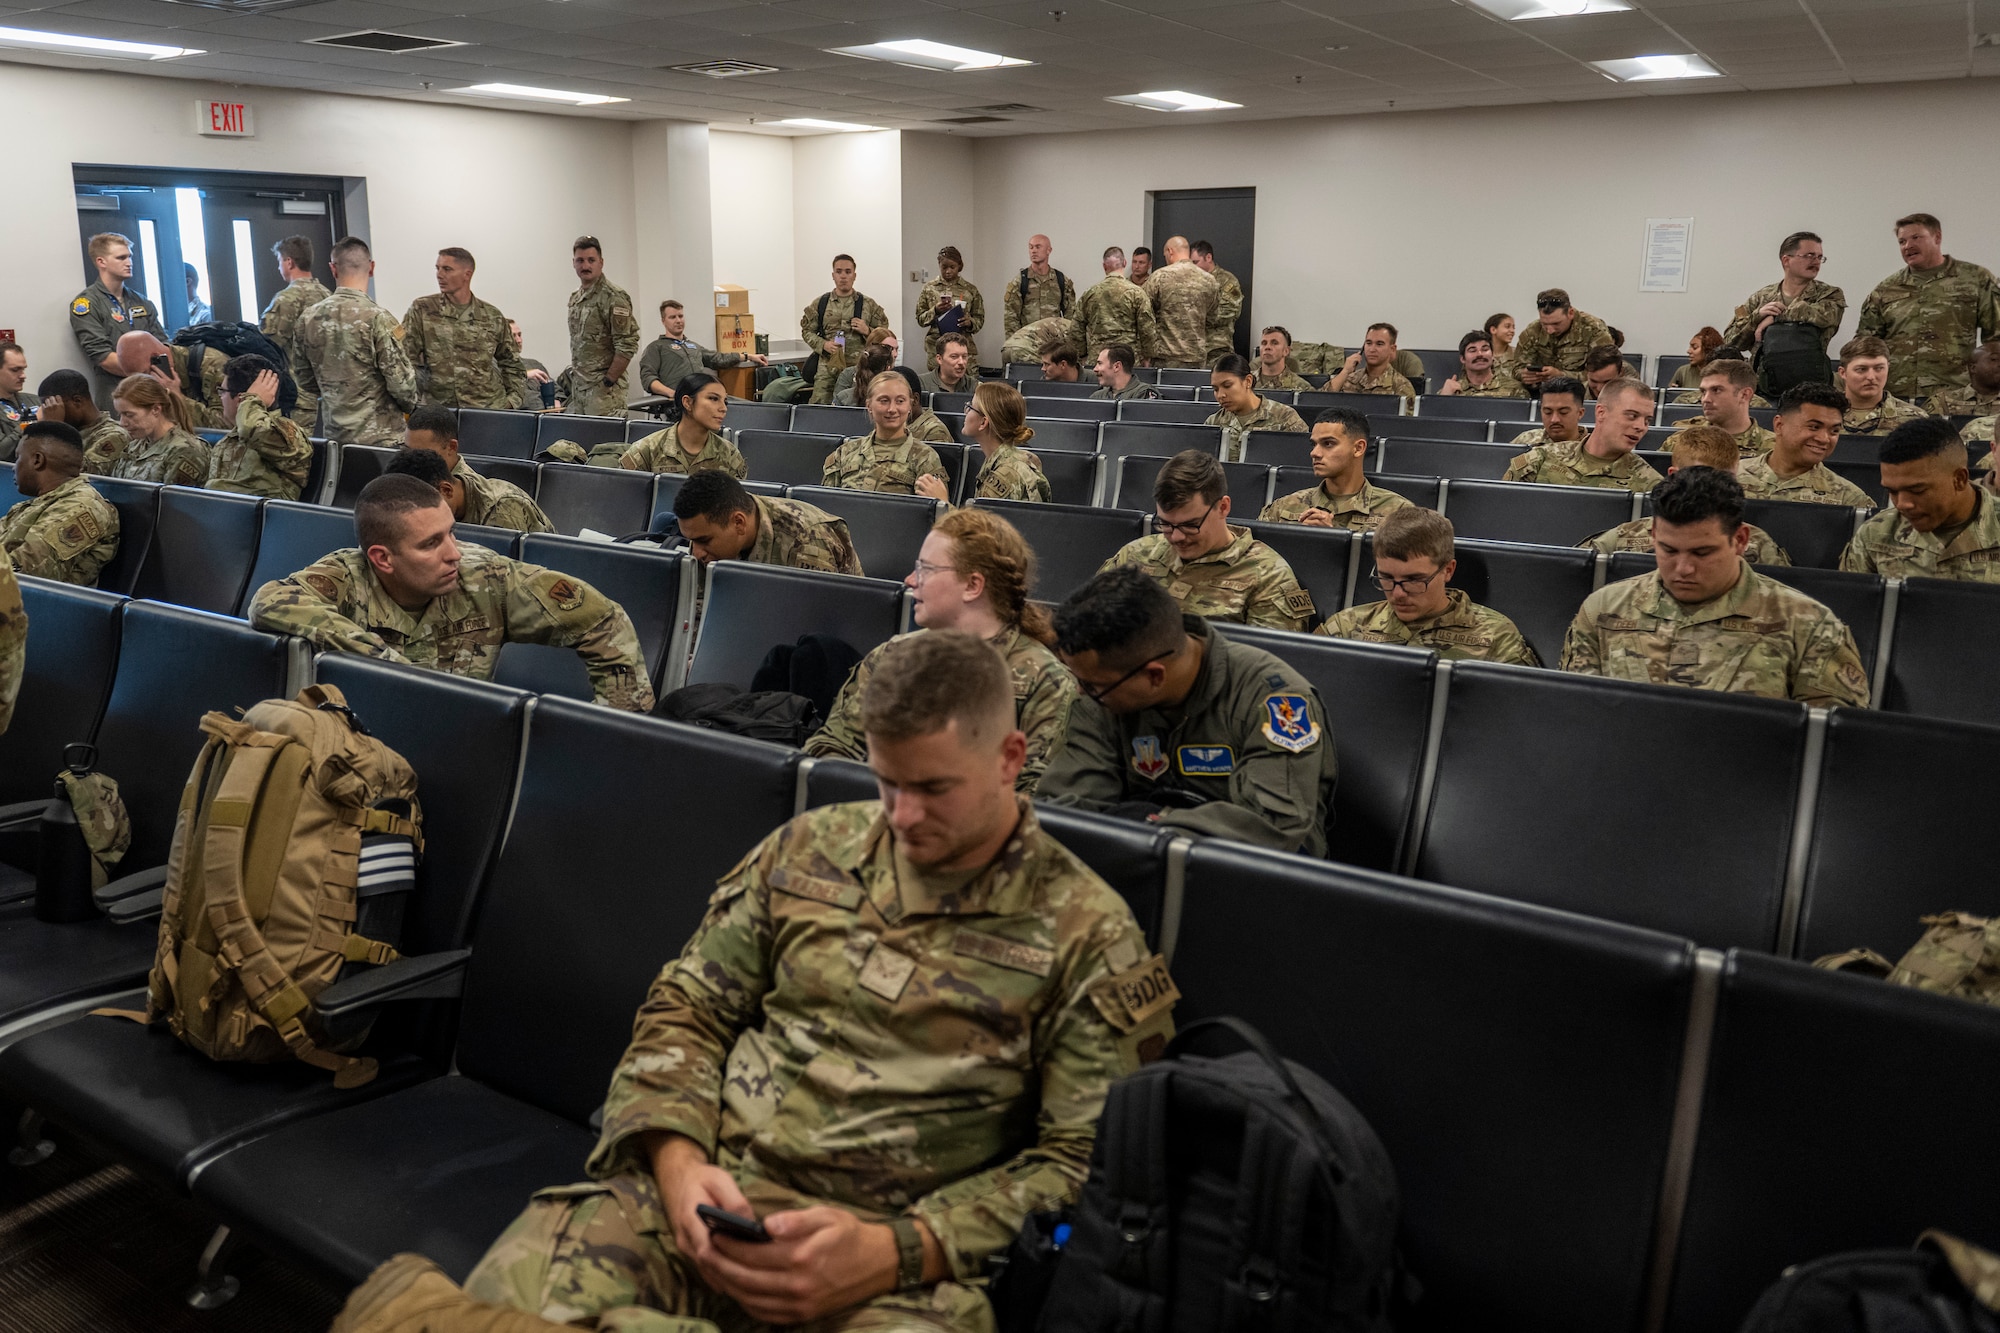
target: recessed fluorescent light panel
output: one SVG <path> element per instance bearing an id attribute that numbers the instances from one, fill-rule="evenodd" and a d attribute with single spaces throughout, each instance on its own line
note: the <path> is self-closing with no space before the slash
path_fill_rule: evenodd
<path id="1" fill-rule="evenodd" d="M 0 46 L 59 51 L 82 55 L 112 58 L 163 60 L 205 53 L 201 49 L 146 43 L 105 39 L 12 27 L 0 27 Z"/>
<path id="2" fill-rule="evenodd" d="M 1024 66 L 1035 62 L 921 39 L 909 39 L 830 49 L 830 53 L 896 63 L 919 68 L 957 72 Z"/>
<path id="3" fill-rule="evenodd" d="M 1721 72 L 1698 55 L 1649 55 L 1634 58 L 1592 62 L 1593 66 L 1613 79 L 1624 82 L 1702 78 L 1719 76 Z"/>
<path id="4" fill-rule="evenodd" d="M 1157 111 L 1170 112 L 1199 111 L 1240 108 L 1242 104 L 1217 99 L 1177 90 L 1168 90 L 1109 97 L 1104 100 Z"/>
<path id="5" fill-rule="evenodd" d="M 1478 7 L 1507 20 L 1524 20 L 1580 16 L 1587 14 L 1626 11 L 1633 7 L 1627 0 L 1470 0 Z"/>
<path id="6" fill-rule="evenodd" d="M 790 118 L 773 122 L 778 125 L 838 132 L 858 132 L 875 131 L 881 127 L 813 118 Z"/>
<path id="7" fill-rule="evenodd" d="M 502 83 L 487 83 L 448 90 L 452 93 L 486 97 L 565 103 L 580 106 L 591 106 L 627 102 L 628 98 Z"/>

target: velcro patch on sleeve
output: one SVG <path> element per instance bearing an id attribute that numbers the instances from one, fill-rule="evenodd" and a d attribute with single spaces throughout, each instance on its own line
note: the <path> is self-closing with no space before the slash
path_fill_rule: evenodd
<path id="1" fill-rule="evenodd" d="M 1135 967 L 1100 980 L 1088 988 L 1091 998 L 1101 1015 L 1119 1032 L 1130 1033 L 1173 1006 L 1181 998 L 1162 957 L 1156 954 Z"/>
<path id="2" fill-rule="evenodd" d="M 1283 604 L 1288 614 L 1302 618 L 1309 618 L 1315 615 L 1315 605 L 1310 593 L 1301 587 L 1285 595 Z"/>

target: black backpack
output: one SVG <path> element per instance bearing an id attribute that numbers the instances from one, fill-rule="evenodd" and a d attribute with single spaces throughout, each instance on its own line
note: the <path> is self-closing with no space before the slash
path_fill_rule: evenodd
<path id="1" fill-rule="evenodd" d="M 1028 268 L 1023 268 L 1019 275 L 1017 290 L 1017 314 L 1022 321 L 1026 322 L 1028 287 L 1032 275 Z M 1051 275 L 1055 280 L 1058 290 L 1058 317 L 1068 317 L 1068 280 L 1060 270 L 1051 269 Z"/>
<path id="2" fill-rule="evenodd" d="M 2000 1333 L 2000 1317 L 1974 1294 L 1975 1286 L 1991 1292 L 2000 1269 L 1993 1257 L 1946 1234 L 1930 1231 L 1910 1250 L 1849 1252 L 1793 1266 L 1761 1296 L 1742 1325 L 1740 1333 Z"/>
<path id="3" fill-rule="evenodd" d="M 1052 1333 L 1387 1333 L 1396 1284 L 1394 1253 L 1398 1198 L 1393 1167 L 1372 1128 L 1340 1093 L 1301 1065 L 1281 1059 L 1256 1029 L 1234 1018 L 1195 1022 L 1180 1032 L 1161 1059 L 1113 1085 L 1099 1123 L 1089 1173 L 1035 1330 Z M 1217 1058 L 1187 1053 L 1197 1034 L 1231 1032 L 1249 1051 Z M 1028 1278 L 1009 1267 L 1001 1286 Z M 996 1309 L 1009 1294 L 995 1290 Z"/>
<path id="4" fill-rule="evenodd" d="M 202 397 L 202 347 L 211 347 L 231 358 L 244 355 L 257 355 L 269 360 L 276 369 L 279 381 L 277 411 L 288 415 L 297 409 L 298 390 L 290 372 L 286 354 L 254 324 L 246 322 L 213 322 L 185 326 L 174 334 L 173 344 L 188 349 L 188 383 L 183 386 L 183 396 L 198 403 Z"/>
<path id="5" fill-rule="evenodd" d="M 782 691 L 747 692 L 727 683 L 709 683 L 684 686 L 662 697 L 655 706 L 654 716 L 732 734 L 797 747 L 821 725 L 821 717 L 808 698 Z"/>
<path id="6" fill-rule="evenodd" d="M 1797 322 L 1775 322 L 1767 327 L 1755 355 L 1759 394 L 1775 403 L 1788 389 L 1799 383 L 1832 384 L 1832 372 L 1821 341 L 1821 334 L 1818 326 Z"/>
<path id="7" fill-rule="evenodd" d="M 799 637 L 794 644 L 777 644 L 767 654 L 752 677 L 752 691 L 786 691 L 811 701 L 822 720 L 831 714 L 836 697 L 861 660 L 861 654 L 843 640 L 826 634 L 810 634 Z"/>

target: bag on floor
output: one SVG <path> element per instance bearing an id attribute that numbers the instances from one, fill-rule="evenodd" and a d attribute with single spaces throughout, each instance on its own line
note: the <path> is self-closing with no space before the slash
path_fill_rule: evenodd
<path id="1" fill-rule="evenodd" d="M 1374 1130 L 1341 1094 L 1305 1067 L 1281 1058 L 1253 1028 L 1235 1019 L 1192 1023 L 1178 1034 L 1162 1058 L 1113 1085 L 1099 1123 L 1088 1177 L 1036 1328 L 1049 1333 L 1387 1333 L 1397 1284 L 1394 1251 L 1399 1199 L 1393 1169 Z M 1217 1058 L 1189 1054 L 1192 1037 L 1218 1031 L 1232 1032 L 1249 1051 Z"/>
<path id="2" fill-rule="evenodd" d="M 1912 1250 L 1851 1252 L 1828 1257 L 1792 1267 L 1762 1295 L 1742 1325 L 1739 1333 L 2000 1333 L 2000 1258 L 1944 1232 L 1926 1231 Z"/>
<path id="3" fill-rule="evenodd" d="M 164 1015 L 176 1037 L 213 1060 L 259 1062 L 294 1058 L 335 1073 L 335 1086 L 356 1087 L 374 1077 L 375 1061 L 347 1055 L 367 1033 L 330 1043 L 317 1025 L 312 1001 L 350 966 L 392 962 L 422 843 L 416 776 L 402 756 L 368 734 L 334 685 L 315 685 L 290 700 L 266 700 L 237 720 L 213 711 L 200 721 L 206 741 L 184 789 L 171 846 L 157 953 L 150 979 L 147 1021 Z"/>
<path id="4" fill-rule="evenodd" d="M 1825 969 L 1857 972 L 1903 986 L 1964 998 L 1990 1005 L 2000 1005 L 2000 918 L 1982 918 L 1959 911 L 1920 918 L 1926 933 L 1894 964 L 1872 949 L 1861 948 L 1815 959 L 1814 966 Z"/>

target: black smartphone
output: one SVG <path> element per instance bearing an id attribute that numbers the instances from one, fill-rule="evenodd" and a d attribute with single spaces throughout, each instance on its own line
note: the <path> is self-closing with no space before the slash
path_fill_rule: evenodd
<path id="1" fill-rule="evenodd" d="M 772 1239 L 762 1222 L 705 1204 L 698 1204 L 696 1213 L 712 1232 L 741 1241 L 755 1243 L 768 1243 Z"/>
<path id="2" fill-rule="evenodd" d="M 171 360 L 170 356 L 163 354 L 150 358 L 150 365 L 163 374 L 171 374 Z"/>

